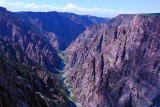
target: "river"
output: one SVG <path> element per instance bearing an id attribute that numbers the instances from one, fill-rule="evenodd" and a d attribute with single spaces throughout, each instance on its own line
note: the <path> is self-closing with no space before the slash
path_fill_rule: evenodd
<path id="1" fill-rule="evenodd" d="M 65 82 L 66 78 L 66 76 L 64 72 L 65 64 L 66 60 L 65 53 L 63 50 L 62 52 L 60 52 L 59 56 L 60 56 L 62 60 L 60 66 L 60 68 L 59 69 L 62 75 L 61 79 L 61 83 L 67 88 L 66 92 L 68 96 L 70 105 L 70 107 L 77 107 L 75 102 L 71 99 L 71 94 L 72 94 L 70 90 L 71 90 L 72 87 L 68 84 Z"/>

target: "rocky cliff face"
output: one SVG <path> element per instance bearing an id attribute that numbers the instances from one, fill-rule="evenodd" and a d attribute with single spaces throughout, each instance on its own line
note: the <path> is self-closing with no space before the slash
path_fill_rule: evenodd
<path id="1" fill-rule="evenodd" d="M 77 102 L 81 103 L 82 107 L 160 107 L 160 25 L 160 18 L 159 14 L 147 14 L 145 15 L 121 15 L 113 19 L 106 24 L 95 26 L 89 28 L 80 35 L 67 49 L 67 56 L 68 62 L 66 68 L 65 67 L 67 77 L 69 78 L 68 81 L 73 87 L 73 92 L 77 101 Z"/>
<path id="2" fill-rule="evenodd" d="M 50 72 L 43 66 L 41 66 L 36 63 L 28 57 L 26 53 L 24 53 L 18 45 L 4 37 L 1 37 L 0 40 L 0 107 L 63 107 L 65 106 L 70 107 L 70 102 L 67 95 L 66 90 L 65 92 L 66 88 L 61 84 L 61 75 L 59 74 L 54 74 Z"/>
<path id="3" fill-rule="evenodd" d="M 70 107 L 68 98 L 65 95 L 61 89 L 65 89 L 60 85 L 59 79 L 54 75 L 48 72 L 42 68 L 31 68 L 25 65 L 19 64 L 21 63 L 14 62 L 3 57 L 0 57 L 0 107 Z"/>
<path id="4" fill-rule="evenodd" d="M 43 33 L 47 32 L 51 33 L 51 32 L 55 34 L 56 36 L 56 38 L 54 37 L 52 37 L 53 39 L 54 40 L 50 42 L 57 44 L 55 45 L 53 45 L 56 49 L 65 50 L 70 43 L 77 38 L 77 36 L 81 34 L 86 28 L 87 27 L 97 24 L 106 22 L 110 19 L 105 18 L 101 18 L 90 16 L 82 16 L 70 13 L 51 12 L 50 12 L 19 12 L 14 14 L 18 15 L 17 16 L 22 18 L 26 20 L 34 26 L 39 32 Z M 46 38 L 50 40 L 52 39 L 48 38 Z M 57 41 L 53 41 L 56 39 Z M 44 37 L 46 37 L 45 35 Z M 56 42 L 58 43 L 55 43 Z"/>
<path id="5" fill-rule="evenodd" d="M 11 43 L 15 45 L 20 48 L 21 52 L 26 54 L 28 58 L 32 60 L 33 63 L 36 63 L 46 68 L 50 71 L 54 73 L 57 73 L 56 68 L 58 70 L 61 59 L 58 57 L 56 49 L 45 39 L 44 38 L 40 32 L 36 31 L 36 30 L 33 25 L 29 23 L 23 19 L 20 18 L 15 16 L 13 13 L 7 11 L 3 11 L 5 12 L 0 13 L 0 34 L 1 38 L 5 38 L 3 39 L 8 41 L 2 42 L 3 46 L 4 45 L 3 43 Z M 6 46 L 5 50 L 9 49 Z M 15 48 L 17 51 L 18 49 L 17 47 L 17 49 Z M 12 55 L 12 51 L 11 54 L 9 55 Z M 17 57 L 16 55 L 15 57 Z"/>

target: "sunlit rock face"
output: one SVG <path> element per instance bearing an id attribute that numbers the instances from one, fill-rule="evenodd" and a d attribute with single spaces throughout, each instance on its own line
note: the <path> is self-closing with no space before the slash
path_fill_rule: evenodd
<path id="1" fill-rule="evenodd" d="M 69 77 L 68 81 L 73 87 L 73 92 L 77 101 L 77 102 L 81 103 L 82 107 L 160 107 L 160 25 L 160 18 L 159 14 L 146 14 L 144 15 L 121 15 L 113 19 L 107 23 L 96 26 L 91 27 L 86 30 L 67 48 L 67 58 L 68 62 L 66 68 L 65 67 L 67 77 Z"/>

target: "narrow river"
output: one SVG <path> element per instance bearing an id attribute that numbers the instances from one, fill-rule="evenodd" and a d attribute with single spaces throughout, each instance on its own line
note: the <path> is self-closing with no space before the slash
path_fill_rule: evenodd
<path id="1" fill-rule="evenodd" d="M 60 56 L 62 60 L 60 65 L 60 69 L 59 69 L 62 75 L 61 79 L 61 83 L 66 87 L 67 87 L 66 93 L 67 93 L 69 99 L 70 105 L 70 107 L 77 107 L 75 102 L 71 99 L 71 94 L 72 94 L 70 90 L 71 90 L 71 86 L 65 82 L 66 78 L 66 76 L 64 72 L 65 65 L 66 59 L 65 55 L 66 55 L 64 51 L 62 51 L 59 56 Z"/>

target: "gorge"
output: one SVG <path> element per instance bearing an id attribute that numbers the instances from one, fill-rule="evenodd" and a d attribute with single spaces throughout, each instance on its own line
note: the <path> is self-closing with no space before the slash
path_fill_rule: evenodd
<path id="1" fill-rule="evenodd" d="M 61 69 L 61 65 L 63 61 L 59 55 L 61 49 L 63 51 L 69 44 L 72 41 L 83 31 L 89 26 L 105 22 L 110 19 L 87 16 L 82 16 L 70 13 L 46 12 L 11 12 L 4 8 L 0 6 L 0 50 L 1 62 L 0 71 L 1 75 L 0 86 L 0 106 L 3 107 L 67 107 L 71 106 L 71 102 L 67 95 L 67 91 L 65 87 L 61 82 L 62 75 L 60 71 Z M 12 82 L 11 80 L 15 80 Z"/>
<path id="2" fill-rule="evenodd" d="M 53 12 L 11 12 L 0 6 L 0 107 L 79 107 L 160 107 L 160 25 L 160 13 L 148 14 L 123 14 L 111 19 L 84 15 L 77 15 L 73 13 Z"/>

